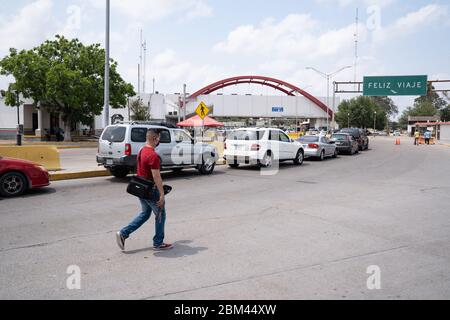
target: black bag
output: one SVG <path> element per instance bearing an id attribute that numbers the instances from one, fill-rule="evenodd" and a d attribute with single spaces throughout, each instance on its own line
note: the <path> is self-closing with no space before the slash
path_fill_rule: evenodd
<path id="1" fill-rule="evenodd" d="M 145 179 L 141 177 L 136 176 L 131 179 L 126 191 L 130 194 L 142 199 L 150 200 L 152 195 L 152 191 L 155 187 L 154 181 Z M 172 186 L 164 185 L 163 187 L 165 195 L 169 194 L 172 190 Z M 138 162 L 140 162 L 142 149 L 138 156 Z"/>
<path id="2" fill-rule="evenodd" d="M 153 188 L 154 190 L 155 184 L 153 181 L 149 180 L 136 176 L 131 178 L 131 180 L 126 191 L 130 194 L 142 199 L 150 200 L 151 198 L 152 192 Z"/>

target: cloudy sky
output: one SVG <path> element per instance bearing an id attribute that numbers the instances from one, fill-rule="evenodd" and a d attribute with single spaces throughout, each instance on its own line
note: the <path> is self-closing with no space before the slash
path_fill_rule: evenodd
<path id="1" fill-rule="evenodd" d="M 183 83 L 187 83 L 190 93 L 214 81 L 237 75 L 266 75 L 290 82 L 318 96 L 326 96 L 326 79 L 305 67 L 315 67 L 327 74 L 354 63 L 355 8 L 359 8 L 359 56 L 357 77 L 360 81 L 364 75 L 427 74 L 430 79 L 450 79 L 450 4 L 448 0 L 423 1 L 419 0 L 315 0 L 311 1 L 289 0 L 268 1 L 254 0 L 229 1 L 221 0 L 111 0 L 111 56 L 119 62 L 119 70 L 125 79 L 137 86 L 139 55 L 139 30 L 142 29 L 147 43 L 147 92 L 152 91 L 152 79 L 156 78 L 156 90 L 166 93 L 181 92 Z M 10 47 L 31 48 L 57 34 L 78 38 L 87 44 L 104 42 L 105 0 L 0 0 L 0 57 L 6 56 Z M 226 89 L 224 93 L 276 94 L 272 89 L 243 85 Z M 354 68 L 343 71 L 334 78 L 338 81 L 353 81 Z M 395 99 L 402 109 L 411 104 L 414 96 Z M 10 79 L 0 77 L 0 88 L 6 88 Z"/>

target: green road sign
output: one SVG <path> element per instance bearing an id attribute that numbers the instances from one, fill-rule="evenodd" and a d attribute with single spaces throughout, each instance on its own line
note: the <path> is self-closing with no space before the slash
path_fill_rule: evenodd
<path id="1" fill-rule="evenodd" d="M 376 76 L 364 77 L 364 96 L 424 96 L 427 94 L 428 82 L 428 77 L 425 75 L 418 75 L 416 76 Z"/>

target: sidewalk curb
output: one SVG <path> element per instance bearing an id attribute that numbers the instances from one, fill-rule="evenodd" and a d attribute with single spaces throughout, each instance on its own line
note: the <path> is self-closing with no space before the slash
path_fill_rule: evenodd
<path id="1" fill-rule="evenodd" d="M 58 172 L 50 173 L 50 181 L 62 181 L 67 180 L 82 179 L 100 177 L 104 177 L 111 176 L 111 174 L 108 170 L 104 169 L 105 170 L 96 170 L 77 172 L 70 172 L 66 173 L 62 172 Z"/>

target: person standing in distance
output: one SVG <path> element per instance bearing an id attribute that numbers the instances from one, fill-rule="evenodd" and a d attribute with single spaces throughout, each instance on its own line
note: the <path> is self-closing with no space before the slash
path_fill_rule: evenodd
<path id="1" fill-rule="evenodd" d="M 420 143 L 420 133 L 418 129 L 416 129 L 414 136 L 415 140 L 414 138 L 414 145 L 417 145 L 417 147 Z"/>
<path id="2" fill-rule="evenodd" d="M 145 179 L 154 181 L 155 187 L 152 191 L 151 200 L 139 199 L 142 207 L 142 211 L 131 223 L 116 234 L 117 244 L 121 250 L 125 250 L 125 242 L 130 236 L 134 232 L 140 228 L 144 223 L 148 221 L 153 211 L 155 215 L 155 235 L 153 239 L 153 247 L 156 251 L 173 249 L 173 245 L 164 243 L 164 232 L 166 216 L 165 205 L 165 199 L 162 179 L 160 172 L 160 158 L 155 150 L 159 144 L 160 140 L 160 131 L 157 129 L 149 129 L 147 133 L 147 140 L 146 144 L 140 151 L 137 162 L 137 176 Z"/>

